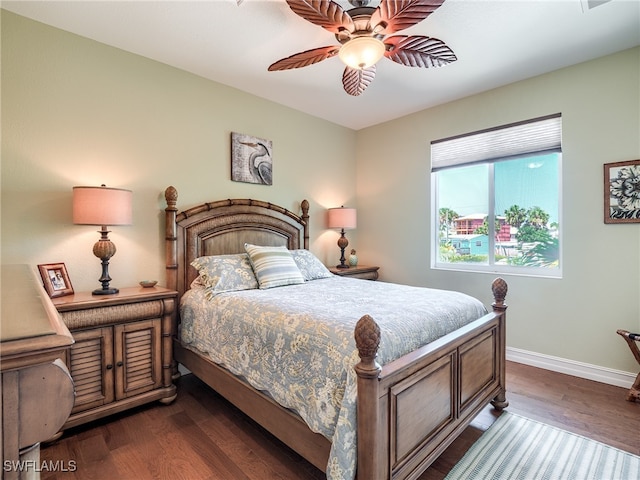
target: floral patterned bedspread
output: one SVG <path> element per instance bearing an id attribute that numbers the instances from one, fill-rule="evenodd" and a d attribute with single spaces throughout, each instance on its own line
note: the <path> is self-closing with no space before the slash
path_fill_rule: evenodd
<path id="1" fill-rule="evenodd" d="M 487 311 L 480 301 L 461 293 L 340 277 L 335 277 L 264 290 L 258 289 L 219 294 L 207 301 L 204 288 L 193 288 L 184 295 L 181 302 L 181 334 L 183 343 L 207 355 L 215 362 L 247 380 L 254 388 L 268 392 L 280 404 L 297 412 L 314 432 L 319 432 L 333 443 L 326 474 L 329 480 L 345 480 L 354 478 L 356 463 L 356 377 L 353 367 L 359 360 L 353 335 L 356 322 L 365 314 L 371 315 L 381 328 L 381 343 L 377 360 L 383 365 L 484 315 Z"/>

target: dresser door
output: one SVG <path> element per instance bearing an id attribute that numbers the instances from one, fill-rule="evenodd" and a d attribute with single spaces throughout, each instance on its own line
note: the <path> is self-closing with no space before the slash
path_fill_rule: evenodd
<path id="1" fill-rule="evenodd" d="M 122 399 L 161 387 L 162 364 L 161 360 L 161 319 L 153 319 L 114 326 L 115 380 L 115 387 L 116 399 Z"/>
<path id="2" fill-rule="evenodd" d="M 113 402 L 114 398 L 114 390 L 113 385 L 114 379 L 113 332 L 112 327 L 106 327 L 73 332 L 74 343 L 70 349 L 68 365 L 75 387 L 76 396 L 72 414 Z"/>

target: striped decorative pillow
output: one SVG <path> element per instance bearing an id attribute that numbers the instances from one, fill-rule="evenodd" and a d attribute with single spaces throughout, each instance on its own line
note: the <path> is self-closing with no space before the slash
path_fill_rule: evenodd
<path id="1" fill-rule="evenodd" d="M 259 285 L 259 289 L 266 289 L 274 287 L 304 283 L 304 279 L 290 252 L 286 247 L 260 246 L 245 243 L 244 247 L 247 253 Z"/>

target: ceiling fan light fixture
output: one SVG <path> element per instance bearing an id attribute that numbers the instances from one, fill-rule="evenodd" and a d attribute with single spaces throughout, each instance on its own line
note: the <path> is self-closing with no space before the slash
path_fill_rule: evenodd
<path id="1" fill-rule="evenodd" d="M 356 37 L 348 41 L 341 47 L 338 55 L 342 62 L 348 66 L 355 69 L 365 69 L 375 64 L 384 56 L 385 50 L 385 44 L 380 40 L 370 36 Z"/>

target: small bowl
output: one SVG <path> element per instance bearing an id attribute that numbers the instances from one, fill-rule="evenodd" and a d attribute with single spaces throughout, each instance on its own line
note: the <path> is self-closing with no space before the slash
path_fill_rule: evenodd
<path id="1" fill-rule="evenodd" d="M 149 288 L 154 287 L 157 283 L 157 281 L 155 280 L 144 280 L 139 282 L 139 284 L 144 288 Z"/>

